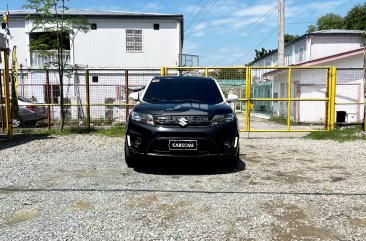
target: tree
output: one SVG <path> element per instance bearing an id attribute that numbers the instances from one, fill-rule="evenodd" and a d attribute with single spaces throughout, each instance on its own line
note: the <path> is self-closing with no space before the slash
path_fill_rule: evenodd
<path id="1" fill-rule="evenodd" d="M 285 34 L 284 36 L 284 40 L 285 44 L 290 42 L 294 40 L 300 36 L 297 35 Z"/>
<path id="2" fill-rule="evenodd" d="M 260 50 L 255 49 L 255 60 L 253 61 L 260 59 L 266 55 L 272 52 L 274 50 L 267 50 L 263 48 Z"/>
<path id="3" fill-rule="evenodd" d="M 78 32 L 82 32 L 87 33 L 90 29 L 90 23 L 83 17 L 69 16 L 65 13 L 68 9 L 65 5 L 65 0 L 27 0 L 27 4 L 22 7 L 36 11 L 25 18 L 33 20 L 33 24 L 30 37 L 31 41 L 30 46 L 30 51 L 37 51 L 38 55 L 45 58 L 47 61 L 45 68 L 56 68 L 58 71 L 60 86 L 60 116 L 61 120 L 60 127 L 60 131 L 63 131 L 65 120 L 65 109 L 63 85 L 63 78 L 66 70 L 72 69 L 72 66 L 68 65 L 63 56 L 63 52 L 67 49 L 70 49 L 70 45 L 73 44 L 75 38 Z M 55 61 L 48 60 L 53 51 L 57 51 L 57 60 Z"/>
<path id="4" fill-rule="evenodd" d="M 305 32 L 307 33 L 311 33 L 317 31 L 317 27 L 314 25 L 309 25 L 308 28 L 309 29 Z"/>
<path id="5" fill-rule="evenodd" d="M 350 10 L 344 18 L 344 24 L 346 29 L 362 30 L 366 30 L 366 3 L 362 4 L 364 5 L 357 5 Z"/>
<path id="6" fill-rule="evenodd" d="M 331 13 L 329 13 L 325 15 L 318 18 L 317 23 L 317 28 L 318 30 L 337 29 L 343 29 L 344 27 L 344 21 L 342 17 L 338 15 Z"/>

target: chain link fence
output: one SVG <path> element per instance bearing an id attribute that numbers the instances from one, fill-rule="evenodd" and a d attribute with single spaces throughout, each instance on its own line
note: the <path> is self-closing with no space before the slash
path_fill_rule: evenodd
<path id="1" fill-rule="evenodd" d="M 160 76 L 160 69 L 79 69 L 67 72 L 63 78 L 63 98 L 66 127 L 82 127 L 90 123 L 91 126 L 108 126 L 125 123 L 130 110 L 129 106 L 135 104 L 128 101 L 128 96 L 130 92 L 140 90 L 155 76 Z M 61 118 L 61 88 L 59 75 L 57 70 L 25 69 L 20 69 L 18 75 L 19 110 L 20 110 L 21 125 L 18 127 L 39 127 L 58 128 Z M 1 129 L 4 134 L 5 122 L 4 102 L 3 99 L 1 103 L 0 118 Z M 2 81 L 1 90 L 1 95 L 4 96 L 3 87 Z M 86 76 L 89 75 L 88 82 Z M 42 115 L 38 113 L 42 111 Z"/>
<path id="2" fill-rule="evenodd" d="M 219 67 L 215 68 L 195 67 L 192 68 L 163 68 L 164 75 L 177 75 L 204 76 L 216 78 L 225 95 L 234 94 L 239 97 L 239 101 L 231 104 L 238 114 L 240 122 L 240 128 L 244 131 L 287 131 L 290 125 L 292 131 L 313 130 L 326 130 L 330 113 L 330 68 L 277 68 Z M 130 110 L 135 103 L 128 101 L 129 93 L 142 90 L 152 77 L 161 75 L 161 69 L 76 69 L 64 75 L 63 82 L 65 123 L 66 127 L 103 126 L 109 126 L 125 123 Z M 18 94 L 30 102 L 19 102 L 19 108 L 28 111 L 44 110 L 46 114 L 38 119 L 23 121 L 22 127 L 58 128 L 60 122 L 61 90 L 58 72 L 54 70 L 28 69 L 19 69 L 18 78 Z M 363 69 L 340 68 L 336 71 L 335 105 L 334 121 L 338 124 L 357 124 L 363 121 L 363 106 L 364 102 L 363 89 Z M 1 97 L 0 120 L 0 133 L 5 133 L 4 81 L 1 81 L 0 90 Z M 3 80 L 3 70 L 1 70 L 1 80 Z"/>

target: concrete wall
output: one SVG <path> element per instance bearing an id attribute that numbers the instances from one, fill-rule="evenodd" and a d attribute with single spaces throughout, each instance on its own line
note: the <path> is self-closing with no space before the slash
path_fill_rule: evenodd
<path id="1" fill-rule="evenodd" d="M 71 55 L 71 64 L 77 64 L 83 66 L 113 68 L 155 68 L 163 66 L 178 66 L 182 47 L 180 31 L 180 23 L 175 20 L 129 20 L 107 19 L 91 19 L 90 22 L 97 24 L 97 29 L 89 31 L 88 33 L 78 33 L 75 39 L 71 44 L 70 57 Z M 29 68 L 31 64 L 29 48 L 29 34 L 32 30 L 32 21 L 26 21 L 23 19 L 12 19 L 9 24 L 10 30 L 13 37 L 10 41 L 11 50 L 15 44 L 17 47 L 17 55 L 19 64 L 22 64 L 24 68 Z M 126 51 L 126 29 L 135 29 L 142 30 L 143 42 L 143 51 L 131 53 Z M 154 24 L 160 24 L 160 30 L 154 30 Z"/>
<path id="2" fill-rule="evenodd" d="M 327 36 L 317 36 L 312 38 L 311 57 L 310 61 L 311 60 L 328 56 L 336 54 L 353 50 L 361 47 L 361 41 L 360 37 L 356 36 L 332 36 L 334 37 Z"/>
<path id="3" fill-rule="evenodd" d="M 74 63 L 80 65 L 89 65 L 89 67 L 149 67 L 178 66 L 178 57 L 180 53 L 179 27 L 177 21 L 133 21 L 111 20 L 93 20 L 97 25 L 97 30 L 92 30 L 86 34 L 78 34 L 75 40 L 75 44 L 71 51 L 74 57 Z M 126 51 L 126 29 L 141 29 L 143 37 L 143 51 L 131 53 Z M 153 30 L 153 23 L 160 23 L 160 30 Z"/>

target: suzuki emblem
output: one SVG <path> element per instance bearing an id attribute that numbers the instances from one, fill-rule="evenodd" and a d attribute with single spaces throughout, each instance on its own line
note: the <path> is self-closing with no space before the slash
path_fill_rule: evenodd
<path id="1" fill-rule="evenodd" d="M 188 124 L 187 119 L 186 120 L 183 116 L 182 118 L 180 118 L 178 122 L 180 126 L 184 127 Z"/>

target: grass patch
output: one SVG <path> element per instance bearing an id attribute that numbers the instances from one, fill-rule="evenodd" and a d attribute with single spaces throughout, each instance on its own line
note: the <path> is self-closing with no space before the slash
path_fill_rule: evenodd
<path id="1" fill-rule="evenodd" d="M 287 118 L 286 118 L 282 116 L 270 116 L 272 117 L 268 120 L 275 122 L 279 124 L 287 125 Z"/>
<path id="2" fill-rule="evenodd" d="M 84 127 L 76 127 L 66 128 L 61 132 L 58 130 L 33 129 L 26 129 L 22 130 L 18 133 L 14 133 L 15 135 L 36 136 L 49 136 L 51 135 L 60 136 L 78 134 L 83 135 L 90 134 L 94 134 L 112 137 L 124 137 L 125 133 L 125 128 L 124 124 L 119 126 L 114 126 L 110 128 L 97 128 L 93 127 L 89 129 L 88 129 Z"/>
<path id="3" fill-rule="evenodd" d="M 331 131 L 312 132 L 305 137 L 305 138 L 317 140 L 331 140 L 343 142 L 345 141 L 364 140 L 366 140 L 366 133 L 364 132 L 363 131 L 361 126 L 354 126 L 352 127 L 348 127 L 338 128 Z"/>

